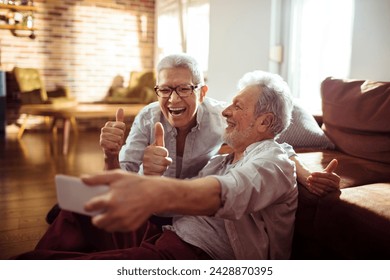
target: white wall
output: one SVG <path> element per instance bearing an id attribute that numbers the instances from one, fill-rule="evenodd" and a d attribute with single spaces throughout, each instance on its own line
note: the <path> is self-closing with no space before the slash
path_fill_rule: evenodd
<path id="1" fill-rule="evenodd" d="M 210 0 L 210 37 L 208 83 L 209 87 L 209 96 L 221 100 L 230 101 L 235 92 L 238 79 L 246 72 L 257 69 L 268 70 L 269 58 L 271 7 L 272 0 Z M 351 78 L 390 81 L 390 0 L 355 0 L 355 13 L 351 62 Z"/>
<path id="2" fill-rule="evenodd" d="M 268 70 L 268 60 L 270 36 L 271 0 L 210 0 L 210 39 L 208 77 L 209 96 L 219 100 L 231 101 L 232 97 L 236 92 L 236 86 L 238 81 L 244 73 L 254 70 Z"/>
<path id="3" fill-rule="evenodd" d="M 350 77 L 358 79 L 366 79 L 386 81 L 390 81 L 390 0 L 355 0 L 355 13 L 353 37 L 353 44 L 351 58 L 351 70 Z"/>

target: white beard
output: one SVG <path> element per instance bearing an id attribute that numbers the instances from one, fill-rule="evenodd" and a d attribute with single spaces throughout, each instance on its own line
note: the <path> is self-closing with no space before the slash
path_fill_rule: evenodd
<path id="1" fill-rule="evenodd" d="M 254 126 L 254 123 L 252 123 L 243 131 L 238 131 L 234 129 L 230 132 L 225 131 L 223 137 L 224 143 L 228 144 L 232 148 L 241 146 L 246 142 L 247 142 L 250 136 L 253 132 L 252 130 Z"/>

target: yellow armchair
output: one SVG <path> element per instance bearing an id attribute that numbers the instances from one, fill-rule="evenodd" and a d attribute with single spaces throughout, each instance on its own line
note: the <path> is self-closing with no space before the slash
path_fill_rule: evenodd
<path id="1" fill-rule="evenodd" d="M 156 84 L 156 79 L 154 71 L 131 71 L 130 76 L 129 85 L 126 87 L 116 86 L 110 88 L 108 95 L 102 102 L 109 103 L 120 103 L 143 104 L 147 104 L 157 100 L 156 93 L 155 95 L 154 87 Z"/>
<path id="2" fill-rule="evenodd" d="M 26 68 L 14 67 L 13 72 L 19 89 L 20 95 L 22 105 L 27 104 L 56 104 L 58 103 L 65 104 L 69 103 L 72 104 L 76 101 L 74 97 L 71 97 L 68 89 L 64 87 L 58 87 L 52 91 L 47 91 L 44 84 L 42 80 L 38 69 L 32 68 Z"/>
<path id="3" fill-rule="evenodd" d="M 77 104 L 76 98 L 70 96 L 69 91 L 63 87 L 58 87 L 52 91 L 46 91 L 46 89 L 38 69 L 32 68 L 26 68 L 14 67 L 13 72 L 20 96 L 21 104 L 20 111 L 30 110 L 37 105 L 50 107 L 54 106 L 60 108 L 73 106 Z M 20 139 L 24 132 L 31 113 L 25 113 L 23 119 L 21 126 L 18 133 L 18 138 Z M 52 117 L 52 131 L 57 132 L 57 117 Z M 75 132 L 77 128 L 75 117 L 70 118 L 70 122 Z M 44 120 L 49 121 L 48 117 Z"/>

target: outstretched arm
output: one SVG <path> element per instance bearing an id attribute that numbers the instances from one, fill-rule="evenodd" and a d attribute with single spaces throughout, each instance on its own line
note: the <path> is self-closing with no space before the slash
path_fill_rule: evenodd
<path id="1" fill-rule="evenodd" d="M 334 158 L 323 171 L 319 172 L 312 172 L 301 162 L 297 156 L 293 156 L 289 158 L 294 161 L 296 165 L 297 180 L 310 192 L 318 196 L 322 196 L 330 192 L 339 190 L 340 186 L 340 177 L 334 172 L 338 165 L 338 161 Z"/>
<path id="2" fill-rule="evenodd" d="M 85 207 L 86 211 L 104 210 L 104 212 L 96 216 L 92 219 L 93 224 L 98 227 L 110 232 L 119 231 L 131 231 L 136 229 L 144 223 L 153 213 L 164 212 L 171 212 L 188 215 L 212 215 L 218 210 L 221 204 L 220 194 L 221 188 L 219 181 L 211 176 L 193 180 L 180 180 L 155 176 L 141 176 L 131 173 L 118 170 L 113 170 L 101 174 L 82 178 L 86 184 L 93 185 L 107 184 L 111 188 L 109 192 L 103 195 L 98 196 L 90 200 Z"/>

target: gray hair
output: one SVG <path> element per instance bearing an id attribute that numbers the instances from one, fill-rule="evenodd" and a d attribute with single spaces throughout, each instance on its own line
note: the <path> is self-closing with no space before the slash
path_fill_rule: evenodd
<path id="1" fill-rule="evenodd" d="M 255 106 L 255 116 L 257 117 L 264 113 L 271 112 L 274 116 L 274 120 L 271 128 L 275 136 L 279 135 L 282 132 L 290 125 L 293 104 L 288 84 L 279 75 L 257 70 L 255 71 L 246 73 L 238 82 L 238 88 L 240 91 L 249 86 L 257 86 L 263 91 L 259 99 Z"/>
<path id="2" fill-rule="evenodd" d="M 182 68 L 188 69 L 191 72 L 192 76 L 192 80 L 195 85 L 199 84 L 204 85 L 204 80 L 203 73 L 197 61 L 192 57 L 187 54 L 173 54 L 165 57 L 158 63 L 157 68 L 157 73 L 160 73 L 163 69 Z"/>

